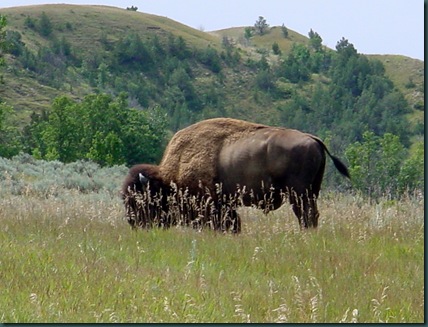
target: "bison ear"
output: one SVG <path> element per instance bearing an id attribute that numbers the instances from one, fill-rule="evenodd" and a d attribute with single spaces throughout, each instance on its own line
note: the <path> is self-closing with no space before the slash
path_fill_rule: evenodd
<path id="1" fill-rule="evenodd" d="M 144 185 L 148 183 L 149 179 L 141 173 L 139 173 L 139 179 L 140 183 Z"/>

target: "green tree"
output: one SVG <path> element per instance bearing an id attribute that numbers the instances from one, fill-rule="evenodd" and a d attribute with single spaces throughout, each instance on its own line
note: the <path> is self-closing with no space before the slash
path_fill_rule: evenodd
<path id="1" fill-rule="evenodd" d="M 254 28 L 257 34 L 262 35 L 266 34 L 268 30 L 269 26 L 269 25 L 264 17 L 260 16 L 259 17 L 259 18 L 254 25 Z"/>
<path id="2" fill-rule="evenodd" d="M 148 163 L 155 163 L 159 161 L 163 153 L 166 131 L 167 122 L 166 117 L 159 108 L 152 108 L 148 110 L 142 110 L 132 109 L 128 110 L 126 124 L 123 128 L 122 133 L 122 141 L 125 146 L 125 153 L 126 163 L 130 165 L 143 162 Z"/>
<path id="3" fill-rule="evenodd" d="M 31 29 L 35 30 L 36 28 L 36 20 L 33 18 L 29 16 L 26 16 L 25 20 L 24 21 L 24 26 L 30 29 Z"/>
<path id="4" fill-rule="evenodd" d="M 399 190 L 403 193 L 409 191 L 420 190 L 418 191 L 424 192 L 424 182 L 425 178 L 424 171 L 424 142 L 420 141 L 415 143 L 411 149 L 410 156 L 405 160 L 401 166 L 400 171 L 398 177 Z"/>
<path id="5" fill-rule="evenodd" d="M 12 54 L 17 57 L 21 56 L 23 53 L 25 46 L 25 45 L 22 41 L 22 35 L 17 31 L 13 31 L 9 30 L 7 31 L 6 32 L 6 40 L 4 41 L 5 45 L 4 44 L 2 52 L 7 52 Z M 0 39 L 2 39 L 2 36 L 0 36 Z"/>
<path id="6" fill-rule="evenodd" d="M 379 140 L 380 150 L 380 156 L 377 168 L 379 176 L 379 180 L 380 188 L 383 192 L 387 192 L 394 196 L 398 196 L 398 186 L 399 188 L 398 180 L 401 166 L 404 160 L 405 156 L 405 151 L 404 147 L 401 143 L 399 137 L 390 133 L 385 133 L 383 137 Z"/>
<path id="7" fill-rule="evenodd" d="M 399 178 L 406 153 L 404 147 L 400 142 L 399 137 L 393 134 L 387 133 L 382 137 L 377 136 L 372 132 L 365 132 L 363 135 L 363 141 L 354 143 L 349 146 L 345 153 L 350 164 L 349 167 L 350 173 L 353 178 L 353 184 L 355 188 L 361 191 L 365 194 L 375 198 L 384 195 L 388 195 L 392 197 L 396 197 L 400 195 L 400 189 Z"/>
<path id="8" fill-rule="evenodd" d="M 249 45 L 251 37 L 253 36 L 253 28 L 251 27 L 246 27 L 244 30 L 244 37 L 247 43 L 247 45 Z"/>
<path id="9" fill-rule="evenodd" d="M 177 87 L 181 92 L 183 96 L 182 98 L 188 108 L 193 111 L 198 111 L 201 109 L 201 105 L 200 100 L 197 94 L 191 78 L 183 66 L 179 66 L 178 68 L 173 71 L 169 80 L 168 84 L 172 87 Z"/>
<path id="10" fill-rule="evenodd" d="M 15 112 L 11 106 L 9 106 L 5 103 L 0 102 L 0 157 L 5 157 L 9 158 L 13 156 L 18 154 L 22 147 L 20 140 L 20 131 L 17 126 Z"/>
<path id="11" fill-rule="evenodd" d="M 43 36 L 47 37 L 50 36 L 53 30 L 53 26 L 51 21 L 48 15 L 44 12 L 40 15 L 37 27 L 38 32 Z"/>
<path id="12" fill-rule="evenodd" d="M 7 24 L 7 20 L 5 15 L 0 15 L 0 70 L 4 65 L 5 67 L 5 60 L 4 56 L 7 50 L 6 30 L 5 29 Z M 3 74 L 0 73 L 0 83 L 3 83 Z"/>
<path id="13" fill-rule="evenodd" d="M 216 49 L 210 46 L 209 46 L 205 49 L 200 51 L 199 54 L 199 60 L 205 65 L 214 73 L 218 73 L 220 72 L 222 68 L 221 63 L 221 59 Z"/>
<path id="14" fill-rule="evenodd" d="M 277 42 L 274 42 L 272 45 L 272 50 L 275 55 L 281 55 L 281 51 Z"/>
<path id="15" fill-rule="evenodd" d="M 82 147 L 81 141 L 83 134 L 83 126 L 84 126 L 81 115 L 78 111 L 79 106 L 66 96 L 62 96 L 57 98 L 53 101 L 52 108 L 49 114 L 47 123 L 41 132 L 41 137 L 46 149 L 46 153 L 43 155 L 49 160 L 58 160 L 64 162 L 71 162 L 80 158 Z"/>
<path id="16" fill-rule="evenodd" d="M 124 145 L 121 139 L 115 132 L 111 131 L 106 134 L 98 130 L 92 138 L 92 144 L 86 156 L 89 159 L 100 164 L 100 165 L 105 166 L 105 165 L 110 166 L 125 163 L 124 150 Z"/>
<path id="17" fill-rule="evenodd" d="M 113 51 L 116 62 L 115 66 L 124 68 L 125 67 L 132 70 L 141 70 L 147 72 L 153 68 L 154 64 L 154 59 L 150 50 L 137 33 L 131 33 L 120 40 L 116 45 Z"/>
<path id="18" fill-rule="evenodd" d="M 289 32 L 287 28 L 284 24 L 282 24 L 281 29 L 282 34 L 284 38 L 287 38 L 289 34 Z"/>
<path id="19" fill-rule="evenodd" d="M 320 52 L 322 49 L 322 39 L 320 35 L 316 32 L 314 32 L 311 28 L 308 34 L 309 38 L 309 46 L 316 52 Z"/>
<path id="20" fill-rule="evenodd" d="M 86 96 L 82 102 L 76 102 L 64 96 L 56 98 L 53 103 L 51 110 L 43 117 L 39 115 L 33 115 L 31 124 L 25 129 L 25 135 L 27 140 L 26 149 L 41 158 L 49 160 L 59 160 L 63 162 L 70 162 L 82 159 L 90 159 L 102 165 L 126 164 L 132 164 L 140 162 L 154 162 L 158 160 L 162 152 L 165 133 L 166 119 L 157 110 L 145 111 L 129 108 L 126 94 L 122 93 L 116 98 L 106 94 L 93 94 Z"/>
<path id="21" fill-rule="evenodd" d="M 303 81 L 308 81 L 310 77 L 310 53 L 307 47 L 301 44 L 293 44 L 292 48 L 290 52 L 285 60 L 281 65 L 278 70 L 279 76 L 283 76 L 293 83 L 297 83 Z"/>
<path id="22" fill-rule="evenodd" d="M 373 132 L 365 132 L 363 136 L 363 142 L 356 142 L 350 145 L 346 150 L 345 154 L 349 163 L 349 171 L 352 177 L 353 185 L 355 188 L 370 196 L 374 194 L 376 190 L 377 181 L 375 163 L 376 165 L 378 146 L 378 139 Z"/>
<path id="23" fill-rule="evenodd" d="M 256 76 L 255 82 L 257 87 L 261 90 L 263 91 L 270 92 L 275 86 L 273 76 L 270 70 L 266 69 L 264 70 L 260 70 Z"/>
<path id="24" fill-rule="evenodd" d="M 182 36 L 175 37 L 172 33 L 168 37 L 168 42 L 167 46 L 169 55 L 173 56 L 180 60 L 184 60 L 188 58 L 190 55 L 190 51 L 188 47 L 186 42 Z"/>

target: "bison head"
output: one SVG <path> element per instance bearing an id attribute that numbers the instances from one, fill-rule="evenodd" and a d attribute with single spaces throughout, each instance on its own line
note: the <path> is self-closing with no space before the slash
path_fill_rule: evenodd
<path id="1" fill-rule="evenodd" d="M 160 175 L 159 167 L 155 165 L 140 164 L 131 167 L 123 184 L 121 193 L 125 206 L 127 220 L 132 227 L 150 227 L 153 225 L 162 225 L 164 214 L 167 208 L 167 193 L 169 188 L 164 183 Z"/>

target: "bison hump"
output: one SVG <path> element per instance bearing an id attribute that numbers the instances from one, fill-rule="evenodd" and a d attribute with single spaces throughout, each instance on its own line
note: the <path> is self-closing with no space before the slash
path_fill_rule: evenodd
<path id="1" fill-rule="evenodd" d="M 159 166 L 162 175 L 165 181 L 169 180 L 176 183 L 180 187 L 187 187 L 192 191 L 200 190 L 200 186 L 207 187 L 212 190 L 216 179 L 220 151 L 224 145 L 232 143 L 255 132 L 269 126 L 227 118 L 216 118 L 203 121 L 190 126 L 176 133 L 169 143 Z"/>

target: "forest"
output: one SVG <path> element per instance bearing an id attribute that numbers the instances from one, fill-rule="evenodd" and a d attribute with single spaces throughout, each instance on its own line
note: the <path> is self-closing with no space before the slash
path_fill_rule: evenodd
<path id="1" fill-rule="evenodd" d="M 74 47 L 66 36 L 76 28 L 70 21 L 58 26 L 47 13 L 27 15 L 23 23 L 26 33 L 30 31 L 45 41 L 36 48 L 27 46 L 20 31 L 8 29 L 7 16 L 1 16 L 1 42 L 3 71 L 13 72 L 2 79 L 3 83 L 26 74 L 38 83 L 58 90 L 60 95 L 53 98 L 48 108 L 31 112 L 24 121 L 13 106 L 4 100 L 0 102 L 0 157 L 11 158 L 21 153 L 31 154 L 35 159 L 56 160 L 66 163 L 82 160 L 90 160 L 102 166 L 125 165 L 129 166 L 139 162 L 154 163 L 159 161 L 168 140 L 174 132 L 202 119 L 224 116 L 244 118 L 273 125 L 299 129 L 320 136 L 333 152 L 345 158 L 353 177 L 353 188 L 375 197 L 386 193 L 396 197 L 410 190 L 423 191 L 423 124 L 409 125 L 407 115 L 413 110 L 402 93 L 387 76 L 382 62 L 359 53 L 352 43 L 344 38 L 338 41 L 334 51 L 323 47 L 321 35 L 311 30 L 308 34 L 308 44 L 293 42 L 290 50 L 284 54 L 275 42 L 270 49 L 258 49 L 257 56 L 249 56 L 229 38 L 223 37 L 220 48 L 213 45 L 196 46 L 187 42 L 182 36 L 172 33 L 154 34 L 149 38 L 143 38 L 135 31 L 126 31 L 115 40 L 108 39 L 106 32 L 100 36 L 97 52 L 89 54 Z M 237 96 L 233 78 L 242 74 L 240 91 L 250 104 L 248 109 L 237 107 L 232 103 Z M 88 93 L 77 98 L 61 90 L 77 88 L 79 84 L 87 85 Z M 270 30 L 257 28 L 257 21 L 255 27 L 246 29 L 247 41 Z M 328 185 L 338 187 L 335 175 L 327 173 Z M 287 29 L 283 26 L 283 37 L 289 37 Z"/>

